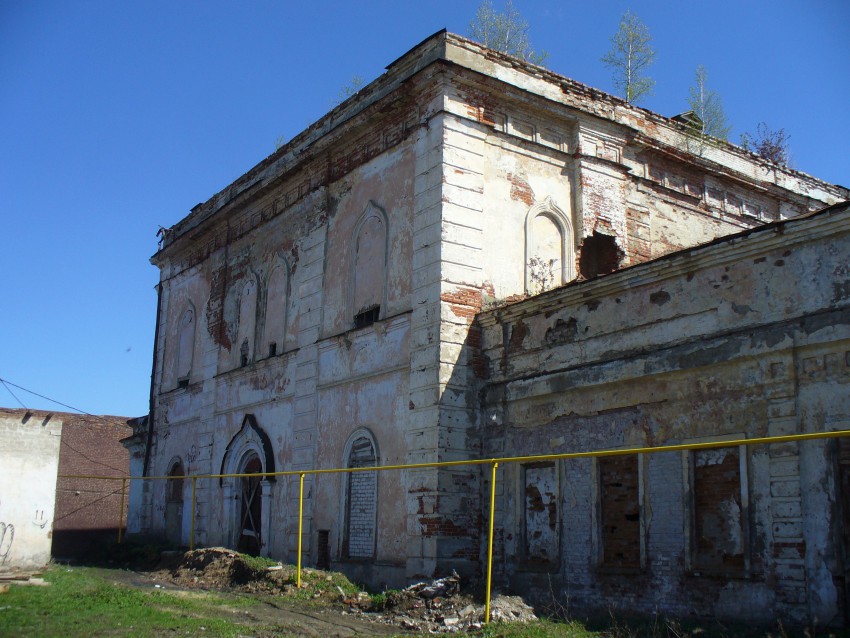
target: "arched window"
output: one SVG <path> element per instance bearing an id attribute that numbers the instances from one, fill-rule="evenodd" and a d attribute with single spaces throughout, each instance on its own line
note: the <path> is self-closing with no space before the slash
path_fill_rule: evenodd
<path id="1" fill-rule="evenodd" d="M 347 474 L 346 505 L 346 514 L 344 540 L 344 552 L 348 558 L 373 558 L 375 551 L 377 504 L 377 471 L 360 471 Z M 350 468 L 373 467 L 377 465 L 377 451 L 371 434 L 365 430 L 360 430 L 354 434 L 347 445 L 346 466 Z"/>
<path id="2" fill-rule="evenodd" d="M 289 283 L 289 273 L 287 265 L 283 260 L 279 260 L 271 272 L 268 280 L 263 349 L 269 357 L 283 352 L 286 332 L 287 306 Z"/>
<path id="3" fill-rule="evenodd" d="M 385 295 L 387 238 L 387 220 L 385 212 L 371 201 L 356 228 L 353 244 L 354 252 L 352 275 L 352 294 L 351 306 L 355 327 L 362 327 L 375 322 L 381 317 L 381 310 Z"/>
<path id="4" fill-rule="evenodd" d="M 239 358 L 238 362 L 239 366 L 246 366 L 254 360 L 254 348 L 257 294 L 257 286 L 255 281 L 251 280 L 246 283 L 242 290 L 239 303 L 239 319 L 236 346 Z"/>
<path id="5" fill-rule="evenodd" d="M 178 326 L 177 343 L 177 380 L 179 385 L 184 386 L 188 384 L 192 366 L 195 334 L 195 318 L 193 308 L 188 308 L 182 315 Z"/>
<path id="6" fill-rule="evenodd" d="M 526 221 L 526 260 L 525 264 L 526 274 L 526 293 L 535 294 L 564 284 L 574 278 L 574 258 L 571 222 L 550 197 L 545 200 L 533 206 L 529 212 Z"/>

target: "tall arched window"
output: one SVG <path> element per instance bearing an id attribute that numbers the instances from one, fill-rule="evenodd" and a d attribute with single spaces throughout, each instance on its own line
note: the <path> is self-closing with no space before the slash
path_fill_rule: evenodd
<path id="1" fill-rule="evenodd" d="M 273 356 L 280 353 L 284 350 L 284 342 L 286 333 L 287 307 L 289 283 L 289 272 L 286 262 L 279 259 L 268 278 L 263 349 L 267 356 Z"/>
<path id="2" fill-rule="evenodd" d="M 254 348 L 257 295 L 257 286 L 255 281 L 251 280 L 245 284 L 240 295 L 239 310 L 239 319 L 236 346 L 240 366 L 246 366 L 254 360 Z"/>
<path id="3" fill-rule="evenodd" d="M 377 504 L 377 471 L 360 471 L 347 474 L 345 534 L 344 532 L 344 554 L 350 558 L 373 558 L 375 551 Z M 346 466 L 350 468 L 373 467 L 377 465 L 377 451 L 371 435 L 368 431 L 362 430 L 355 433 L 350 440 L 347 449 Z"/>
<path id="4" fill-rule="evenodd" d="M 526 221 L 526 248 L 525 252 L 526 292 L 530 294 L 536 294 L 563 284 L 574 279 L 574 259 L 572 226 L 568 218 L 552 200 L 548 197 L 543 201 L 534 205 L 529 212 Z"/>
<path id="5" fill-rule="evenodd" d="M 188 385 L 192 364 L 194 347 L 195 329 L 195 318 L 193 308 L 188 308 L 182 315 L 178 326 L 177 341 L 177 361 L 176 365 L 177 375 L 177 380 L 179 385 Z"/>
<path id="6" fill-rule="evenodd" d="M 385 212 L 371 201 L 356 228 L 353 244 L 354 254 L 352 273 L 352 294 L 351 306 L 355 327 L 361 327 L 376 322 L 381 316 L 381 310 L 385 295 L 387 240 L 387 220 Z"/>

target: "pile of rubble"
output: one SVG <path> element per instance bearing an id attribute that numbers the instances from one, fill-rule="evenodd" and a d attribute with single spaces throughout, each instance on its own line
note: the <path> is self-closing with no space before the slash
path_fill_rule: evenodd
<path id="1" fill-rule="evenodd" d="M 0 568 L 0 594 L 8 593 L 11 585 L 26 585 L 45 586 L 50 584 L 43 579 L 40 571 L 35 572 L 15 569 Z"/>
<path id="2" fill-rule="evenodd" d="M 383 605 L 376 604 L 375 597 L 362 592 L 354 597 L 344 597 L 343 601 L 347 606 L 347 613 L 357 614 L 378 622 L 395 625 L 411 631 L 435 633 L 448 633 L 480 629 L 484 625 L 485 605 L 475 603 L 471 597 L 461 592 L 459 575 L 454 573 L 450 576 L 427 583 L 418 583 L 399 591 L 390 591 L 385 594 L 386 599 Z M 526 622 L 537 619 L 534 612 L 519 596 L 495 596 L 491 602 L 491 621 Z"/>
<path id="3" fill-rule="evenodd" d="M 455 573 L 447 577 L 415 584 L 401 590 L 392 590 L 375 595 L 363 591 L 351 594 L 351 583 L 339 575 L 314 569 L 305 569 L 303 574 L 314 597 L 335 606 L 341 603 L 345 614 L 355 615 L 371 621 L 418 632 L 447 633 L 480 629 L 484 623 L 485 607 L 461 590 L 461 577 Z M 284 596 L 296 594 L 294 567 L 287 565 L 257 566 L 238 552 L 223 548 L 205 548 L 184 553 L 164 554 L 160 570 L 151 575 L 154 579 L 182 587 L 210 589 L 227 589 Z M 534 612 L 519 596 L 494 596 L 491 602 L 491 621 L 528 622 L 536 619 Z M 332 583 L 343 582 L 348 591 Z"/>

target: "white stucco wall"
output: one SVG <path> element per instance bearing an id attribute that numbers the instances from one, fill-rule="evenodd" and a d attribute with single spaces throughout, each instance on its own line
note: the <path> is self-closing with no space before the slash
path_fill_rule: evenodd
<path id="1" fill-rule="evenodd" d="M 50 558 L 62 420 L 32 415 L 28 417 L 0 416 L 0 568 L 24 568 L 39 567 L 47 563 Z"/>

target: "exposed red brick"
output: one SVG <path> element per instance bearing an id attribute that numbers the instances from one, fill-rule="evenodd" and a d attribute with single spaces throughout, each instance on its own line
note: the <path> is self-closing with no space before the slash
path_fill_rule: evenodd
<path id="1" fill-rule="evenodd" d="M 507 177 L 511 184 L 510 196 L 512 200 L 519 201 L 524 203 L 529 206 L 533 205 L 535 200 L 534 193 L 531 187 L 524 177 L 510 173 L 508 173 Z"/>
<path id="2" fill-rule="evenodd" d="M 422 516 L 418 518 L 419 522 L 422 527 L 422 535 L 425 537 L 441 536 L 464 537 L 469 537 L 472 533 L 465 528 L 458 525 L 448 518 L 437 515 L 432 516 Z"/>
<path id="3" fill-rule="evenodd" d="M 618 456 L 599 459 L 601 538 L 603 553 L 603 564 L 607 566 L 636 568 L 640 566 L 640 529 L 638 491 L 638 465 L 637 456 Z"/>

